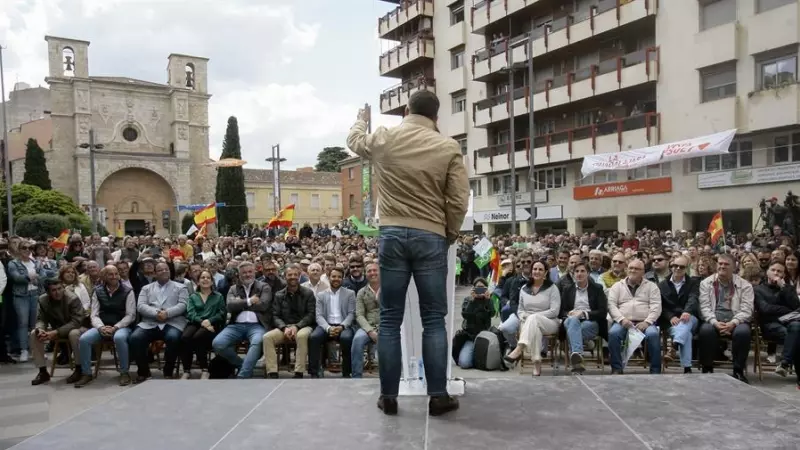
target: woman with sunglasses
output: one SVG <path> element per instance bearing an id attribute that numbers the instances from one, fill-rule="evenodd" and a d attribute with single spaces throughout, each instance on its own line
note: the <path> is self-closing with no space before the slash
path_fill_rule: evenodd
<path id="1" fill-rule="evenodd" d="M 42 282 L 47 276 L 44 268 L 40 262 L 32 258 L 31 244 L 23 241 L 19 244 L 17 257 L 10 262 L 8 269 L 10 281 L 12 285 L 13 302 L 17 317 L 17 337 L 20 350 L 19 362 L 27 362 L 29 357 L 28 335 L 35 325 L 37 320 L 38 298 L 42 291 Z"/>

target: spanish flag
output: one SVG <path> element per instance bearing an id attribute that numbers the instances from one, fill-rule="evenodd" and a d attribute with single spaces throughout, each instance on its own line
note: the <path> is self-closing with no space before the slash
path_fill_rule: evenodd
<path id="1" fill-rule="evenodd" d="M 724 236 L 724 231 L 722 215 L 720 211 L 714 215 L 710 223 L 707 231 L 708 231 L 712 245 L 715 245 L 720 238 Z"/>
<path id="2" fill-rule="evenodd" d="M 499 254 L 496 248 L 492 248 L 490 254 L 489 262 L 489 266 L 491 270 L 491 276 L 490 285 L 496 286 L 499 282 L 500 276 L 500 259 Z"/>
<path id="3" fill-rule="evenodd" d="M 295 213 L 295 204 L 291 204 L 280 210 L 276 216 L 271 219 L 268 223 L 267 228 L 284 227 L 289 228 L 292 226 Z"/>
<path id="4" fill-rule="evenodd" d="M 201 227 L 208 224 L 212 224 L 216 222 L 216 202 L 212 202 L 212 203 L 205 207 L 195 212 L 194 219 L 195 224 L 199 227 Z"/>
<path id="5" fill-rule="evenodd" d="M 203 224 L 201 228 L 199 230 L 197 234 L 198 237 L 203 236 L 201 237 L 206 237 L 207 235 L 207 224 Z"/>
<path id="6" fill-rule="evenodd" d="M 66 248 L 68 242 L 70 230 L 62 230 L 58 238 L 51 242 L 50 247 L 57 250 Z"/>

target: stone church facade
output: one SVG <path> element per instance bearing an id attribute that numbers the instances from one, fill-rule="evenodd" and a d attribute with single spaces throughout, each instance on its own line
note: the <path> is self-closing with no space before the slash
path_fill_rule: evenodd
<path id="1" fill-rule="evenodd" d="M 103 146 L 95 152 L 95 181 L 97 206 L 105 209 L 106 226 L 111 234 L 141 234 L 149 221 L 160 234 L 178 230 L 180 223 L 177 205 L 208 203 L 214 201 L 216 172 L 210 165 L 209 147 L 207 69 L 208 59 L 172 53 L 168 58 L 168 81 L 164 84 L 113 76 L 91 76 L 88 71 L 89 42 L 79 40 L 47 36 L 49 74 L 46 80 L 51 89 L 52 151 L 47 154 L 47 163 L 54 188 L 70 195 L 81 205 L 91 205 L 91 179 L 90 156 L 88 147 L 90 130 L 94 131 L 95 145 Z"/>

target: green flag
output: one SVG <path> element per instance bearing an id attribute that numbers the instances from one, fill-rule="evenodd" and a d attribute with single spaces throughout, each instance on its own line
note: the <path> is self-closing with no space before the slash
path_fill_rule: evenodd
<path id="1" fill-rule="evenodd" d="M 462 265 L 460 259 L 457 259 L 456 262 L 456 269 L 455 271 L 457 276 L 460 276 L 462 272 Z"/>
<path id="2" fill-rule="evenodd" d="M 354 224 L 356 228 L 356 231 L 363 236 L 370 237 L 376 237 L 379 233 L 379 229 L 375 228 L 369 226 L 360 221 L 357 217 L 353 215 L 354 216 L 350 216 L 348 220 Z"/>
<path id="3" fill-rule="evenodd" d="M 490 258 L 491 252 L 490 252 L 485 256 L 482 257 L 477 255 L 474 261 L 475 265 L 479 268 L 482 268 L 488 264 Z"/>

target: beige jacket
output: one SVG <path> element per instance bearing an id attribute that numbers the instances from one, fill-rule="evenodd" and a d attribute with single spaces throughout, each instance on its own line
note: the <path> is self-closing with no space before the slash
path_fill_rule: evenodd
<path id="1" fill-rule="evenodd" d="M 469 196 L 469 183 L 458 142 L 437 132 L 436 123 L 423 116 L 411 114 L 405 118 L 399 126 L 391 128 L 379 127 L 370 136 L 366 132 L 368 123 L 358 120 L 351 129 L 347 141 L 348 147 L 357 154 L 371 161 L 376 173 L 381 226 L 398 226 L 426 230 L 446 237 L 450 243 L 455 242 L 467 211 Z"/>
<path id="2" fill-rule="evenodd" d="M 744 279 L 734 273 L 732 282 L 735 288 L 735 292 L 731 301 L 731 310 L 734 314 L 733 323 L 737 324 L 750 322 L 753 313 L 754 305 L 754 291 L 752 285 Z M 703 320 L 713 325 L 719 321 L 716 318 L 717 294 L 714 284 L 716 283 L 718 275 L 714 274 L 706 278 L 700 283 L 699 294 L 700 313 Z"/>
<path id="3" fill-rule="evenodd" d="M 634 296 L 630 290 L 627 283 L 627 277 L 612 285 L 608 292 L 608 309 L 610 317 L 614 322 L 621 323 L 623 319 L 627 319 L 633 322 L 646 322 L 651 325 L 655 324 L 662 311 L 661 294 L 657 284 L 645 279 L 643 279 Z"/>

